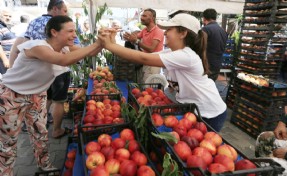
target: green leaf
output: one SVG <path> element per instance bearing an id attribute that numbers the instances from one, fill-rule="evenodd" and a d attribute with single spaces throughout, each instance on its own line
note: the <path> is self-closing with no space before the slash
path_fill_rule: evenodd
<path id="1" fill-rule="evenodd" d="M 178 139 L 171 134 L 172 133 L 166 132 L 162 132 L 158 134 L 157 134 L 153 132 L 150 133 L 155 137 L 166 140 L 169 142 L 172 142 L 177 143 L 178 141 Z"/>
<path id="2" fill-rule="evenodd" d="M 171 157 L 169 153 L 167 153 L 164 155 L 163 166 L 163 171 L 161 176 L 177 176 L 182 175 L 180 171 L 179 170 L 177 162 L 174 161 Z"/>

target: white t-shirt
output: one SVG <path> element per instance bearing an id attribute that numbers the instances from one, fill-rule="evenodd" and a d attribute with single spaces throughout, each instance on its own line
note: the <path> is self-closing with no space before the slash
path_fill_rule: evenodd
<path id="1" fill-rule="evenodd" d="M 55 77 L 67 71 L 67 67 L 64 67 L 57 65 L 52 64 L 38 59 L 32 58 L 27 57 L 24 52 L 24 49 L 30 49 L 36 46 L 42 45 L 47 46 L 52 50 L 54 49 L 44 40 L 30 40 L 26 42 L 17 46 L 20 52 L 17 58 L 14 63 L 13 67 L 7 70 L 7 71 L 3 76 L 2 81 L 5 86 L 18 93 L 26 95 L 31 94 L 37 94 L 46 91 L 54 81 Z M 69 52 L 69 48 L 65 46 L 62 50 L 63 53 Z"/>
<path id="2" fill-rule="evenodd" d="M 209 79 L 207 75 L 203 75 L 204 69 L 200 58 L 190 47 L 186 47 L 183 49 L 174 51 L 168 50 L 163 51 L 159 54 L 162 61 L 165 66 L 164 73 L 170 85 L 179 91 L 176 95 L 176 100 L 181 103 L 195 103 L 198 107 L 202 117 L 208 118 L 212 118 L 218 116 L 226 110 L 226 105 L 220 96 L 220 95 L 213 80 Z"/>

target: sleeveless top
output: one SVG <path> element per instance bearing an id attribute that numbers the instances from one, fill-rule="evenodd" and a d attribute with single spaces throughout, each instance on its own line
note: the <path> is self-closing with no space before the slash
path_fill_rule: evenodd
<path id="1" fill-rule="evenodd" d="M 17 46 L 20 52 L 12 68 L 8 69 L 7 72 L 3 75 L 2 82 L 5 86 L 18 93 L 26 95 L 33 94 L 37 94 L 46 91 L 54 81 L 55 77 L 67 71 L 61 66 L 53 64 L 40 60 L 36 58 L 30 58 L 26 56 L 24 50 L 26 49 L 30 49 L 36 46 L 48 46 L 52 50 L 53 50 L 52 46 L 48 44 L 45 40 L 31 40 Z M 61 52 L 69 52 L 69 47 L 64 47 Z"/>

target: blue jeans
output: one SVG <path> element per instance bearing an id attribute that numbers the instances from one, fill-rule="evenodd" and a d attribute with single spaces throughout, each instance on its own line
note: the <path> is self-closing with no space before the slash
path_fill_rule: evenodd
<path id="1" fill-rule="evenodd" d="M 227 118 L 227 111 L 226 109 L 223 113 L 213 118 L 206 118 L 202 117 L 203 120 L 208 124 L 217 132 L 219 132 L 223 126 L 226 118 Z"/>

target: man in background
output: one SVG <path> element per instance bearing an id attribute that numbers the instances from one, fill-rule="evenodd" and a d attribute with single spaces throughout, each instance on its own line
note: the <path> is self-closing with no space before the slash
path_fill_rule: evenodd
<path id="1" fill-rule="evenodd" d="M 2 74 L 6 73 L 6 72 L 9 67 L 9 61 L 10 51 L 12 46 L 15 41 L 16 37 L 15 35 L 10 29 L 12 25 L 11 21 L 12 15 L 12 13 L 10 9 L 3 9 L 1 10 L 0 11 L 0 43 L 2 48 L 0 51 L 0 58 L 1 56 L 0 65 L 0 73 Z"/>
<path id="2" fill-rule="evenodd" d="M 202 30 L 207 33 L 208 37 L 207 46 L 207 51 L 206 53 L 209 65 L 209 68 L 212 74 L 208 75 L 212 80 L 216 81 L 220 72 L 220 70 L 222 66 L 222 57 L 225 49 L 227 38 L 228 40 L 228 35 L 225 30 L 221 27 L 220 27 L 216 21 L 217 17 L 217 12 L 213 9 L 206 9 L 203 13 L 203 22 L 204 26 Z"/>
<path id="3" fill-rule="evenodd" d="M 125 33 L 123 37 L 127 41 L 129 41 L 137 45 L 144 52 L 150 53 L 162 51 L 163 50 L 164 34 L 163 30 L 160 29 L 156 24 L 156 11 L 152 9 L 149 8 L 144 10 L 141 16 L 141 23 L 146 26 L 142 31 L 137 34 L 135 34 Z M 142 71 L 142 76 L 137 80 L 142 80 L 138 82 L 140 82 L 145 83 L 146 79 L 151 75 L 155 74 L 159 74 L 161 69 L 162 68 L 158 67 L 143 66 Z"/>

